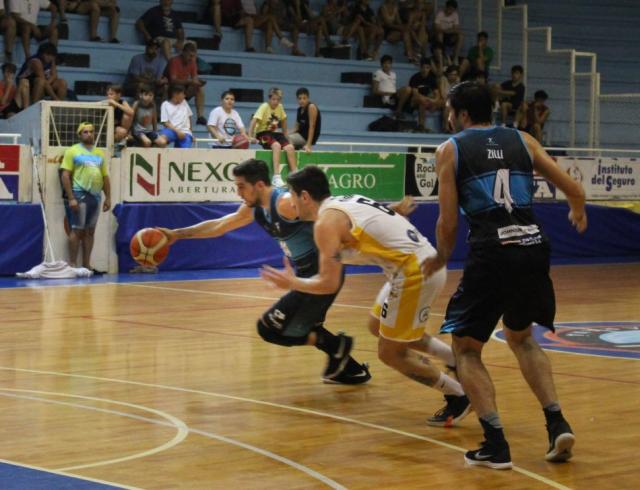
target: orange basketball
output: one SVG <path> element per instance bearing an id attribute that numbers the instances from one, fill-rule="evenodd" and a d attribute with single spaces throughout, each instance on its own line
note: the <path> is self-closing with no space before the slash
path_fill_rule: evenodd
<path id="1" fill-rule="evenodd" d="M 248 149 L 250 144 L 250 143 L 249 139 L 244 135 L 242 134 L 238 134 L 233 137 L 232 143 L 232 147 L 235 149 Z"/>
<path id="2" fill-rule="evenodd" d="M 141 265 L 146 266 L 156 266 L 164 261 L 169 251 L 169 247 L 167 237 L 160 231 L 154 228 L 145 228 L 138 231 L 132 238 L 130 244 L 130 252 L 133 259 Z"/>

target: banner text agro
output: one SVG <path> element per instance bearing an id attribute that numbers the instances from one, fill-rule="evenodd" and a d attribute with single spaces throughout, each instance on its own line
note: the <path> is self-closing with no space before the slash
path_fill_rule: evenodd
<path id="1" fill-rule="evenodd" d="M 234 179 L 232 169 L 239 164 L 235 162 L 222 163 L 200 162 L 184 162 L 180 163 L 174 162 L 169 162 L 169 182 L 173 182 L 174 178 L 182 182 L 203 182 L 216 181 L 221 182 L 226 181 L 231 183 Z"/>

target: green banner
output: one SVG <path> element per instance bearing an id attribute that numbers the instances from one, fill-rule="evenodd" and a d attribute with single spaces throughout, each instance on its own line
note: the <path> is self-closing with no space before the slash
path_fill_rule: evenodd
<path id="1" fill-rule="evenodd" d="M 317 165 L 327 174 L 333 195 L 361 194 L 377 200 L 400 200 L 404 194 L 404 176 L 405 154 L 399 153 L 355 153 L 317 152 L 309 153 L 296 151 L 299 169 L 309 165 Z M 258 150 L 255 158 L 263 160 L 272 168 L 272 151 Z M 288 173 L 285 151 L 281 153 L 282 170 L 281 174 L 284 180 Z"/>

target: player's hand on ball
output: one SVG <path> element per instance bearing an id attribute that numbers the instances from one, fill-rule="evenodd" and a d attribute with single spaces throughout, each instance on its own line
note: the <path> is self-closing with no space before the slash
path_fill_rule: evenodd
<path id="1" fill-rule="evenodd" d="M 281 270 L 265 265 L 261 271 L 261 277 L 266 281 L 281 289 L 289 290 L 292 289 L 292 285 L 295 278 L 295 272 L 288 259 L 285 256 L 284 263 L 285 268 Z"/>
<path id="2" fill-rule="evenodd" d="M 158 227 L 157 229 L 161 232 L 166 236 L 168 241 L 168 245 L 171 245 L 176 242 L 178 238 L 177 237 L 176 233 L 172 230 L 167 228 Z"/>

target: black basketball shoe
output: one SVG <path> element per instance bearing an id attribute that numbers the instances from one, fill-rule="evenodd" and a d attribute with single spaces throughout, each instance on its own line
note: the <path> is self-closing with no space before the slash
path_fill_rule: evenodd
<path id="1" fill-rule="evenodd" d="M 471 407 L 469 400 L 465 395 L 460 396 L 450 395 L 445 395 L 446 405 L 432 416 L 427 419 L 427 424 L 432 426 L 451 427 L 455 425 L 470 413 Z"/>
<path id="2" fill-rule="evenodd" d="M 473 466 L 485 466 L 494 469 L 504 470 L 513 468 L 511 460 L 509 447 L 508 443 L 504 440 L 500 442 L 491 442 L 486 440 L 481 443 L 481 448 L 466 452 L 464 458 L 466 463 Z"/>
<path id="3" fill-rule="evenodd" d="M 337 336 L 339 340 L 339 346 L 335 353 L 328 355 L 329 359 L 322 376 L 323 379 L 332 379 L 342 372 L 345 368 L 350 358 L 350 353 L 353 346 L 353 338 L 347 335 L 343 332 L 339 332 Z"/>
<path id="4" fill-rule="evenodd" d="M 354 361 L 352 362 L 357 365 L 359 369 L 345 369 L 335 376 L 330 378 L 323 376 L 323 382 L 327 384 L 333 384 L 356 385 L 367 383 L 371 378 L 367 363 L 358 364 Z"/>
<path id="5" fill-rule="evenodd" d="M 549 436 L 550 445 L 545 457 L 546 460 L 552 462 L 564 462 L 568 460 L 572 457 L 572 448 L 575 442 L 575 437 L 567 421 L 563 418 L 547 425 L 547 429 Z"/>

